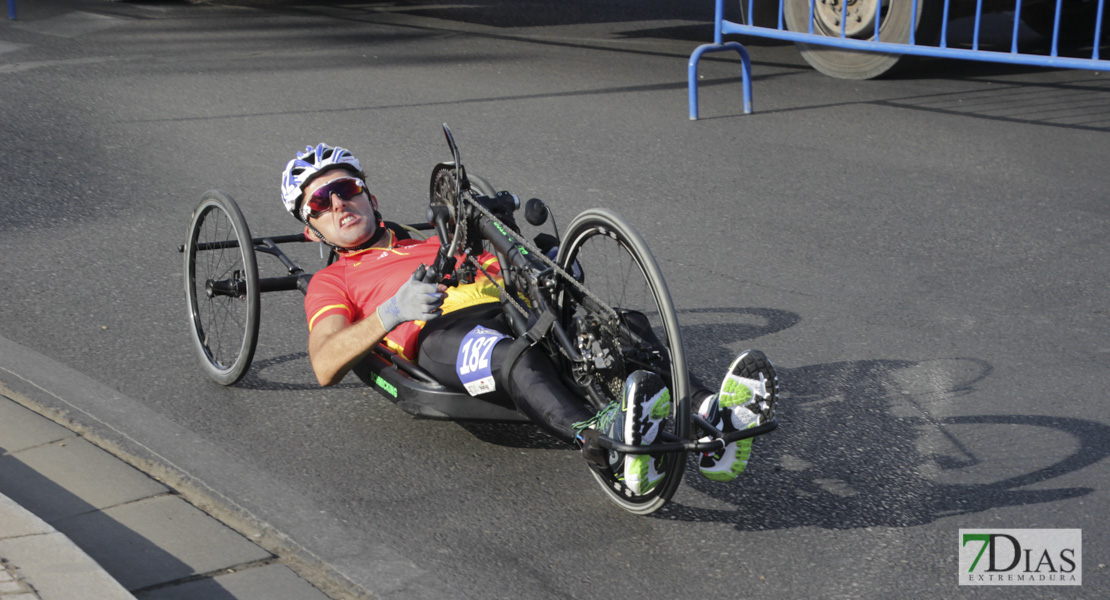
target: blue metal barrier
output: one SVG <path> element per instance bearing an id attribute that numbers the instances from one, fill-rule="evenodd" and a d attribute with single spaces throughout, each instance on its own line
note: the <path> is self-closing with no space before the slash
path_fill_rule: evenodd
<path id="1" fill-rule="evenodd" d="M 16 11 L 15 0 L 8 0 L 8 4 L 9 20 L 16 20 Z"/>
<path id="2" fill-rule="evenodd" d="M 736 23 L 724 19 L 725 0 L 715 0 L 714 43 L 701 45 L 692 53 L 688 67 L 690 120 L 698 119 L 697 65 L 705 53 L 732 50 L 741 55 L 745 115 L 751 112 L 751 63 L 747 52 L 739 42 L 722 42 L 725 34 L 740 34 L 845 50 L 887 54 L 890 66 L 901 56 L 920 56 L 1046 67 L 1110 71 L 1110 61 L 1099 58 L 1105 0 L 1097 0 L 1097 4 L 1082 0 L 1025 0 L 1027 16 L 1033 15 L 1037 29 L 1051 39 L 1050 49 L 1042 54 L 1019 51 L 1019 32 L 1022 21 L 1023 0 L 1014 0 L 1012 33 L 1008 51 L 981 48 L 980 39 L 984 11 L 983 0 L 966 0 L 974 3 L 974 24 L 970 47 L 950 47 L 948 26 L 953 2 L 962 10 L 969 8 L 960 0 L 884 0 L 831 0 L 777 0 L 777 15 L 757 14 L 755 0 L 740 0 L 742 8 L 746 6 L 746 23 Z M 1060 56 L 1059 51 L 1066 34 L 1074 37 L 1077 33 L 1090 36 L 1090 56 Z M 765 23 L 770 15 L 778 26 L 756 26 L 757 16 Z M 886 28 L 897 10 L 901 12 L 899 25 Z M 933 31 L 924 31 L 925 43 L 918 43 L 917 36 L 922 26 Z M 869 78 L 874 75 L 867 74 L 855 78 Z M 808 1 L 808 19 L 804 13 Z M 1050 16 L 1051 25 L 1043 19 Z M 762 8 L 771 8 L 763 1 Z"/>

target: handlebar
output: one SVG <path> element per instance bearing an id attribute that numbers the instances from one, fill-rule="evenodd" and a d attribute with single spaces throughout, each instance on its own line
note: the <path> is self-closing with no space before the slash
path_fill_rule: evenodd
<path id="1" fill-rule="evenodd" d="M 511 231 L 506 231 L 499 223 L 486 219 L 482 219 L 479 228 L 483 237 L 489 241 L 499 253 L 505 256 L 511 266 L 520 269 L 537 269 L 544 272 L 548 269 L 547 265 L 537 259 L 525 248 L 519 244 Z"/>

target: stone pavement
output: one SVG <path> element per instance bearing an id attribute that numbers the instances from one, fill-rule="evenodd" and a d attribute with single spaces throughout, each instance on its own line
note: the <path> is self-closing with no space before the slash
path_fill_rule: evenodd
<path id="1" fill-rule="evenodd" d="M 269 551 L 186 501 L 180 494 L 71 431 L 4 395 L 0 395 L 0 600 L 187 600 L 325 600 L 329 598 Z"/>

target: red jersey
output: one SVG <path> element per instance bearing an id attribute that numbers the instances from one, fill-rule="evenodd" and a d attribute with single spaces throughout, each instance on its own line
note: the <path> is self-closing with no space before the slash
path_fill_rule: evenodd
<path id="1" fill-rule="evenodd" d="M 438 237 L 433 236 L 426 240 L 397 240 L 392 231 L 387 231 L 387 237 L 381 245 L 356 252 L 343 254 L 332 264 L 312 276 L 305 298 L 305 306 L 309 330 L 323 317 L 333 314 L 342 314 L 350 324 L 374 314 L 379 305 L 391 298 L 421 264 L 431 266 L 434 262 L 440 246 Z M 480 272 L 475 283 L 448 288 L 442 307 L 443 314 L 471 306 L 499 301 L 499 288 Z M 399 325 L 388 333 L 382 343 L 412 361 L 416 360 L 418 335 L 425 321 L 411 321 Z M 481 265 L 492 275 L 499 273 L 499 266 L 493 256 L 487 253 L 480 257 Z"/>

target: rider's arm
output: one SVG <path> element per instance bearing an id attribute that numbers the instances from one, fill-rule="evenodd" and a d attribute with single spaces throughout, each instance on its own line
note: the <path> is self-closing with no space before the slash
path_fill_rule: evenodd
<path id="1" fill-rule="evenodd" d="M 342 314 L 331 314 L 317 320 L 309 335 L 309 354 L 310 362 L 321 386 L 332 386 L 339 382 L 351 368 L 367 355 L 388 333 L 375 313 L 353 324 Z"/>
<path id="2" fill-rule="evenodd" d="M 425 266 L 421 266 L 400 288 L 395 294 L 373 310 L 370 314 L 354 323 L 350 322 L 348 312 L 326 312 L 335 308 L 344 308 L 342 304 L 324 307 L 318 314 L 323 315 L 310 321 L 309 346 L 310 362 L 321 386 L 330 386 L 339 382 L 353 366 L 368 354 L 392 329 L 405 322 L 417 320 L 426 321 L 439 316 L 446 285 L 422 282 Z M 315 291 L 311 284 L 306 302 L 317 303 Z"/>

